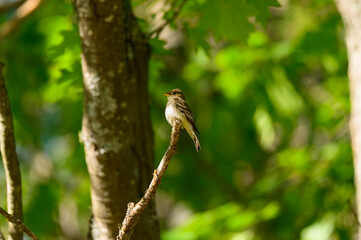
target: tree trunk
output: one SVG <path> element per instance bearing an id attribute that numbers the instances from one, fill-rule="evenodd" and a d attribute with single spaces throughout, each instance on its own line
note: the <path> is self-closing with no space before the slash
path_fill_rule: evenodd
<path id="1" fill-rule="evenodd" d="M 358 222 L 361 222 L 361 0 L 335 0 L 344 22 L 346 34 L 346 42 L 348 54 L 348 70 L 351 104 L 351 113 L 350 130 L 354 162 L 354 168 L 356 192 L 356 199 Z M 358 239 L 361 240 L 361 227 L 359 224 Z"/>
<path id="2" fill-rule="evenodd" d="M 106 0 L 74 0 L 74 6 L 77 14 L 82 47 L 82 64 L 84 83 L 84 94 L 82 136 L 85 147 L 86 160 L 91 182 L 91 195 L 93 219 L 91 229 L 92 240 L 114 240 L 118 233 L 118 229 L 125 215 L 128 203 L 138 201 L 142 196 L 151 179 L 153 171 L 153 135 L 149 111 L 147 75 L 150 50 L 147 40 L 142 33 L 132 12 L 128 1 Z M 159 239 L 159 229 L 154 207 L 147 208 L 134 232 L 133 239 Z"/>

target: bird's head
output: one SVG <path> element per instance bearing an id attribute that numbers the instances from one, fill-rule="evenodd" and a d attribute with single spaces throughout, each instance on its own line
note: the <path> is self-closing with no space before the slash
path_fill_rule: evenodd
<path id="1" fill-rule="evenodd" d="M 163 95 L 167 96 L 168 98 L 173 97 L 178 97 L 184 100 L 185 100 L 185 98 L 181 90 L 177 88 L 178 89 L 174 89 L 167 93 L 163 93 Z"/>

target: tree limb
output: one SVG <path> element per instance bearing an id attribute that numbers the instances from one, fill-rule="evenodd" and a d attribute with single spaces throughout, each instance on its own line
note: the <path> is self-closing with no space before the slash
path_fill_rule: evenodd
<path id="1" fill-rule="evenodd" d="M 19 220 L 23 219 L 22 197 L 21 176 L 18 159 L 16 151 L 15 141 L 12 117 L 9 100 L 2 71 L 4 64 L 0 62 L 0 146 L 6 177 L 7 189 L 7 205 L 9 213 Z M 9 240 L 17 240 L 22 239 L 22 231 L 18 228 L 16 224 L 9 224 Z"/>
<path id="2" fill-rule="evenodd" d="M 27 17 L 37 9 L 44 0 L 28 0 L 25 2 L 17 9 L 13 18 L 3 24 L 0 29 L 0 39 L 4 37 L 14 31 L 21 21 Z"/>
<path id="3" fill-rule="evenodd" d="M 2 208 L 0 206 L 0 214 L 4 216 L 9 222 L 13 223 L 18 226 L 19 229 L 27 234 L 30 238 L 34 240 L 38 240 L 38 238 L 32 233 L 30 229 L 23 224 L 20 220 L 16 218 L 12 215 L 8 213 Z"/>
<path id="4" fill-rule="evenodd" d="M 182 0 L 182 1 L 178 8 L 174 10 L 174 13 L 171 18 L 167 19 L 166 21 L 156 28 L 149 33 L 149 35 L 150 37 L 154 35 L 154 33 L 156 37 L 159 37 L 160 34 L 166 26 L 172 22 L 177 18 L 183 7 L 187 1 L 188 0 Z"/>
<path id="5" fill-rule="evenodd" d="M 117 240 L 129 240 L 133 231 L 133 230 L 139 219 L 141 214 L 150 203 L 154 197 L 157 189 L 166 170 L 172 158 L 177 152 L 179 138 L 181 127 L 180 121 L 176 120 L 173 126 L 171 135 L 170 144 L 161 161 L 158 167 L 153 174 L 153 178 L 149 186 L 141 200 L 134 206 L 134 202 L 130 202 L 124 219 L 122 225 L 122 226 L 119 230 L 119 235 L 117 236 Z"/>

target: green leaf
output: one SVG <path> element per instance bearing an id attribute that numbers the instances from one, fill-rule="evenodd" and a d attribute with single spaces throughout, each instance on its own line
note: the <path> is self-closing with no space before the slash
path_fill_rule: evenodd
<path id="1" fill-rule="evenodd" d="M 266 27 L 267 21 L 271 14 L 269 10 L 270 5 L 271 6 L 275 7 L 279 7 L 280 5 L 277 0 L 249 0 L 246 2 L 252 5 L 253 5 L 256 10 L 256 20 L 260 23 L 261 23 L 263 27 Z"/>
<path id="2" fill-rule="evenodd" d="M 80 40 L 78 32 L 75 30 L 67 30 L 61 32 L 61 35 L 63 39 L 61 43 L 55 46 L 50 47 L 48 50 L 48 59 L 52 59 L 52 60 L 61 56 L 64 55 L 67 49 L 72 49 L 72 52 L 78 53 L 79 56 L 80 52 Z"/>
<path id="3" fill-rule="evenodd" d="M 163 40 L 157 39 L 150 39 L 149 43 L 150 43 L 153 53 L 153 54 L 160 55 L 170 55 L 171 52 L 170 51 L 165 49 L 164 46 L 167 43 Z"/>
<path id="4" fill-rule="evenodd" d="M 260 144 L 263 148 L 267 150 L 271 150 L 274 145 L 276 136 L 276 132 L 274 128 L 272 119 L 268 112 L 263 108 L 259 106 L 256 111 L 254 115 L 254 122 L 259 138 Z"/>
<path id="5" fill-rule="evenodd" d="M 229 0 L 225 1 L 219 0 L 208 0 L 205 4 L 203 13 L 200 20 L 199 25 L 202 29 L 210 30 L 213 34 L 218 40 L 222 39 L 235 40 L 246 40 L 249 34 L 254 28 L 248 19 L 250 16 L 254 16 L 256 12 L 253 6 L 238 0 Z"/>
<path id="6" fill-rule="evenodd" d="M 278 112 L 283 115 L 289 117 L 298 115 L 302 111 L 304 107 L 304 103 L 302 98 L 288 79 L 286 74 L 282 68 L 278 67 L 273 69 L 272 74 L 273 79 L 268 80 L 266 83 L 266 87 L 267 93 L 273 105 Z"/>
<path id="7" fill-rule="evenodd" d="M 204 50 L 204 52 L 208 53 L 210 48 L 209 44 L 206 40 L 206 38 L 208 34 L 207 32 L 200 28 L 190 28 L 185 25 L 188 37 L 193 43 L 196 50 L 199 48 Z"/>

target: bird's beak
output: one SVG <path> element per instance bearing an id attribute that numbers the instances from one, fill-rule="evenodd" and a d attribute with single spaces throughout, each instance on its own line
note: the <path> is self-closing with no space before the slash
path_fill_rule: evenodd
<path id="1" fill-rule="evenodd" d="M 168 96 L 170 95 L 167 93 L 163 93 L 163 95 Z"/>

